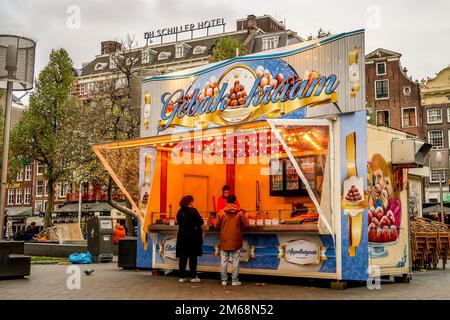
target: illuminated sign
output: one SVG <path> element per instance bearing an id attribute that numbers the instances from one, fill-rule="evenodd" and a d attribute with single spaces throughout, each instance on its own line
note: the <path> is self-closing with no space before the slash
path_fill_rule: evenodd
<path id="1" fill-rule="evenodd" d="M 151 31 L 144 33 L 144 38 L 149 39 L 157 37 L 161 37 L 171 35 L 176 35 L 179 33 L 188 32 L 190 31 L 192 36 L 192 32 L 196 30 L 207 29 L 214 27 L 223 26 L 225 32 L 225 25 L 224 18 L 213 19 L 199 22 L 196 24 L 187 24 L 178 26 L 174 26 Z"/>

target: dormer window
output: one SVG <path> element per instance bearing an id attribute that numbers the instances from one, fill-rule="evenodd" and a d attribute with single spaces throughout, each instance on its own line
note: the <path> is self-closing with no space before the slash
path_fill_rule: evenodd
<path id="1" fill-rule="evenodd" d="M 196 46 L 193 51 L 193 53 L 194 55 L 201 54 L 205 52 L 207 47 L 205 46 Z"/>
<path id="2" fill-rule="evenodd" d="M 107 64 L 105 63 L 97 63 L 94 68 L 96 72 L 97 71 L 102 70 L 106 68 Z"/>
<path id="3" fill-rule="evenodd" d="M 170 55 L 171 57 L 171 52 L 160 52 L 158 56 L 158 60 L 165 60 L 169 59 Z"/>
<path id="4" fill-rule="evenodd" d="M 277 36 L 271 36 L 262 38 L 263 49 L 262 49 L 263 51 L 268 50 L 270 50 L 278 47 L 279 38 L 278 34 Z"/>
<path id="5" fill-rule="evenodd" d="M 145 64 L 150 63 L 151 59 L 151 55 L 152 55 L 156 56 L 157 52 L 153 50 L 148 48 L 149 49 L 143 49 L 142 52 L 141 60 L 141 64 Z"/>
<path id="6" fill-rule="evenodd" d="M 115 58 L 114 59 L 111 55 L 109 58 L 109 65 L 110 69 L 114 69 L 118 67 L 117 66 Z"/>
<path id="7" fill-rule="evenodd" d="M 180 44 L 176 44 L 175 49 L 175 58 L 184 58 L 188 51 L 187 51 L 192 47 L 184 43 L 178 43 Z"/>

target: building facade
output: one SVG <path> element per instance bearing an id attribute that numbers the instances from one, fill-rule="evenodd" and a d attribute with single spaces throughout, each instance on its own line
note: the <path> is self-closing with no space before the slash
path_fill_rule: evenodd
<path id="1" fill-rule="evenodd" d="M 432 146 L 432 149 L 436 150 L 449 148 L 450 134 L 450 65 L 436 74 L 436 76 L 423 82 L 421 89 L 421 98 L 423 122 L 423 132 L 424 136 Z M 427 202 L 440 202 L 439 180 L 441 180 L 444 186 L 443 189 L 444 202 L 450 202 L 450 196 L 448 180 L 450 179 L 450 170 L 430 170 L 430 177 L 425 180 L 425 197 Z"/>
<path id="2" fill-rule="evenodd" d="M 366 55 L 366 65 L 365 63 L 366 79 L 367 108 L 371 108 L 374 112 L 376 124 L 383 125 L 407 132 L 418 137 L 422 137 L 422 121 L 420 109 L 420 86 L 418 81 L 413 81 L 407 74 L 407 69 L 401 66 L 401 54 L 385 49 L 380 48 Z"/>

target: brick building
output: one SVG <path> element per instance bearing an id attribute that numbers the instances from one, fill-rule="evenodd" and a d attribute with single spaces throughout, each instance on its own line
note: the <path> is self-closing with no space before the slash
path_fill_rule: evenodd
<path id="1" fill-rule="evenodd" d="M 434 78 L 425 80 L 421 87 L 421 98 L 423 122 L 423 132 L 424 136 L 433 147 L 432 148 L 436 150 L 445 148 L 449 149 L 450 131 L 450 66 L 440 71 Z M 437 170 L 430 170 L 430 178 L 425 180 L 425 197 L 427 202 L 440 202 L 439 187 L 439 178 L 444 184 L 444 202 L 450 202 L 450 194 L 448 186 L 448 181 L 450 178 L 450 170 L 441 171 Z"/>
<path id="2" fill-rule="evenodd" d="M 367 55 L 365 64 L 366 82 L 367 108 L 372 108 L 376 114 L 376 125 L 383 125 L 404 131 L 419 137 L 422 137 L 422 122 L 420 108 L 420 90 L 418 81 L 413 81 L 407 74 L 407 69 L 401 66 L 401 54 L 385 49 L 379 48 Z"/>

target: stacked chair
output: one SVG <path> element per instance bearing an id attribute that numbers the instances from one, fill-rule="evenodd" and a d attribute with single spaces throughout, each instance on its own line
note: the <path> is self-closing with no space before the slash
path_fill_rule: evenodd
<path id="1" fill-rule="evenodd" d="M 447 225 L 442 223 L 423 218 L 416 217 L 410 224 L 411 244 L 411 254 L 412 264 L 414 269 L 436 269 L 440 260 L 442 260 L 444 270 L 448 259 L 447 258 L 450 252 L 449 246 L 450 240 L 450 236 Z"/>

